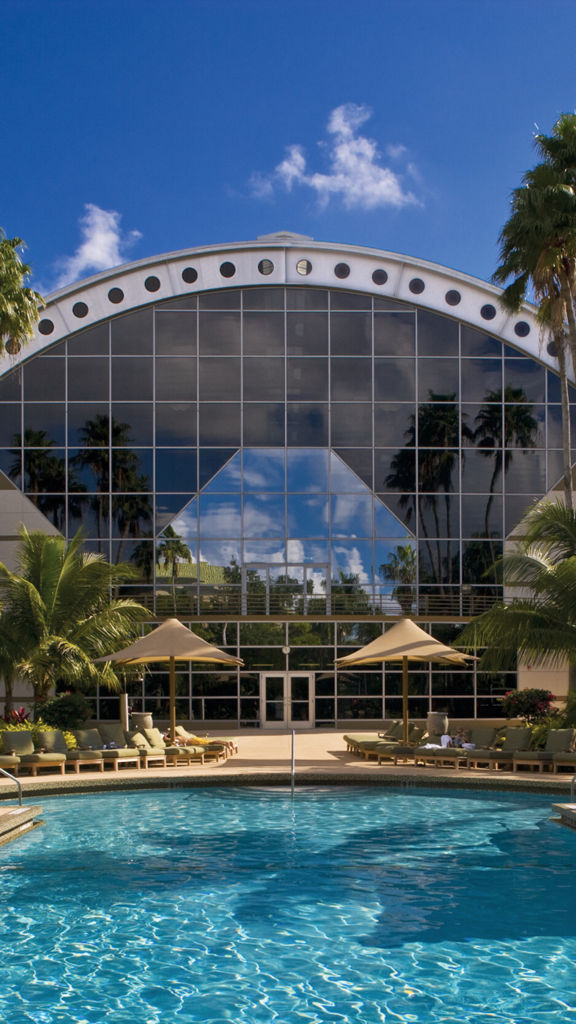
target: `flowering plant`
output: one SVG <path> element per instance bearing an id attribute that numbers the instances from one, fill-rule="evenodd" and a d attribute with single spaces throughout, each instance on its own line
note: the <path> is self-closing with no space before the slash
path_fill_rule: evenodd
<path id="1" fill-rule="evenodd" d="M 501 705 L 506 718 L 519 718 L 529 723 L 539 722 L 549 715 L 555 697 L 549 690 L 530 688 L 529 689 L 508 691 L 500 700 Z"/>

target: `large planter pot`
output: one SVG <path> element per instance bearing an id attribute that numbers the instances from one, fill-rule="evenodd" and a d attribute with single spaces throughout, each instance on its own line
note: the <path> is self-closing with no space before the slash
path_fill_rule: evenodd
<path id="1" fill-rule="evenodd" d="M 133 712 L 130 719 L 132 728 L 135 730 L 139 731 L 143 729 L 153 729 L 153 718 L 150 713 L 138 712 Z"/>
<path id="2" fill-rule="evenodd" d="M 445 713 L 439 712 L 429 712 L 427 716 L 427 730 L 429 734 L 439 735 L 443 735 L 448 732 L 449 720 Z"/>

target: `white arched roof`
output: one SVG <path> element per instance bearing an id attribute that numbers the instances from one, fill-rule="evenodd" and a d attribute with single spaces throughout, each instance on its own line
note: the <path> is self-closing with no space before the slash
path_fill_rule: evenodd
<path id="1" fill-rule="evenodd" d="M 500 289 L 472 277 L 433 263 L 371 248 L 321 242 L 287 232 L 282 232 L 252 241 L 182 250 L 127 264 L 75 283 L 50 295 L 33 338 L 20 352 L 0 358 L 0 375 L 47 347 L 77 331 L 96 324 L 114 315 L 182 295 L 214 289 L 248 287 L 258 285 L 291 285 L 346 289 L 397 299 L 415 306 L 452 316 L 512 344 L 557 371 L 557 362 L 541 345 L 540 329 L 532 306 L 525 304 L 519 314 L 509 314 L 499 303 Z"/>

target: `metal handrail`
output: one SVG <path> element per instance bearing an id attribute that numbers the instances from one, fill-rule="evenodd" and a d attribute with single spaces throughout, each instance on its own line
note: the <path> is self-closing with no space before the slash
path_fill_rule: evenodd
<path id="1" fill-rule="evenodd" d="M 291 789 L 292 795 L 294 794 L 295 782 L 295 731 L 296 730 L 292 729 L 291 736 Z"/>
<path id="2" fill-rule="evenodd" d="M 571 780 L 570 789 L 570 803 L 574 803 L 575 784 L 576 782 L 576 774 L 573 776 Z"/>
<path id="3" fill-rule="evenodd" d="M 18 778 L 6 770 L 0 767 L 0 773 L 15 782 L 18 787 L 18 792 L 19 806 L 22 806 L 22 787 L 21 783 Z"/>

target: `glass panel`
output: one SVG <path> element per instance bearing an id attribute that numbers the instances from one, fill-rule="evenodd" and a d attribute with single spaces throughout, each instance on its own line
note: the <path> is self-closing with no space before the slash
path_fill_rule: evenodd
<path id="1" fill-rule="evenodd" d="M 330 307 L 334 310 L 371 310 L 372 300 L 370 295 L 363 293 L 343 291 L 330 291 Z"/>
<path id="2" fill-rule="evenodd" d="M 262 563 L 285 564 L 286 560 L 286 556 L 285 545 L 281 539 L 271 540 L 250 540 L 246 539 L 244 543 L 244 561 L 246 564 L 251 563 Z"/>
<path id="3" fill-rule="evenodd" d="M 81 443 L 86 437 L 86 431 L 92 434 L 95 427 L 99 423 L 99 443 L 106 446 L 109 442 L 109 408 L 107 404 L 82 405 L 68 404 L 68 443 L 72 445 Z"/>
<path id="4" fill-rule="evenodd" d="M 285 459 L 283 450 L 254 451 L 246 448 L 243 455 L 244 491 L 285 491 Z"/>
<path id="5" fill-rule="evenodd" d="M 39 449 L 25 449 L 23 461 L 24 485 L 25 490 L 32 493 L 51 492 L 65 492 L 65 453 L 63 449 L 45 448 Z M 19 468 L 19 455 L 15 452 L 15 462 L 9 474 L 12 478 L 16 475 Z"/>
<path id="6" fill-rule="evenodd" d="M 134 445 L 153 445 L 153 405 L 146 403 L 131 403 L 129 404 L 112 404 L 112 420 L 115 435 L 113 442 L 117 437 L 117 430 L 121 430 L 122 435 Z"/>
<path id="7" fill-rule="evenodd" d="M 320 310 L 327 309 L 328 305 L 328 292 L 322 289 L 312 288 L 289 287 L 286 291 L 286 300 L 288 309 L 301 309 Z"/>
<path id="8" fill-rule="evenodd" d="M 106 322 L 90 328 L 77 334 L 68 340 L 68 355 L 104 355 L 108 354 L 109 348 L 109 333 L 110 327 L 108 322 Z"/>
<path id="9" fill-rule="evenodd" d="M 541 451 L 514 451 L 513 456 L 508 449 L 507 453 L 509 457 L 507 465 L 505 463 L 506 492 L 511 493 L 522 493 L 533 494 L 535 497 L 544 493 L 546 481 L 545 474 L 546 469 L 545 460 L 545 453 Z"/>
<path id="10" fill-rule="evenodd" d="M 241 293 L 239 289 L 224 289 L 222 290 L 216 290 L 199 294 L 198 299 L 200 309 L 240 309 Z"/>
<path id="11" fill-rule="evenodd" d="M 284 359 L 260 357 L 261 358 L 245 358 L 243 362 L 243 394 L 245 400 L 254 401 L 283 401 L 285 396 L 285 366 Z"/>
<path id="12" fill-rule="evenodd" d="M 331 342 L 331 351 L 333 355 L 343 355 L 370 356 L 372 352 L 372 317 L 370 313 L 332 313 L 330 322 Z"/>
<path id="13" fill-rule="evenodd" d="M 26 440 L 29 431 L 34 433 L 42 432 L 56 444 L 65 444 L 65 405 L 57 403 L 51 404 L 28 404 L 23 405 L 24 427 L 24 436 Z"/>
<path id="14" fill-rule="evenodd" d="M 111 449 L 112 461 L 111 490 L 122 492 L 140 492 L 152 490 L 153 470 L 153 454 L 151 449 Z"/>
<path id="15" fill-rule="evenodd" d="M 492 359 L 473 359 L 462 361 L 461 397 L 463 402 L 484 402 L 497 400 L 501 397 L 502 389 L 502 364 L 500 360 Z"/>
<path id="16" fill-rule="evenodd" d="M 216 538 L 221 537 L 241 537 L 241 503 L 240 496 L 228 495 L 224 496 L 210 495 L 203 493 L 199 497 L 200 520 L 200 537 Z"/>
<path id="17" fill-rule="evenodd" d="M 21 442 L 21 419 L 20 421 L 21 408 L 19 404 L 15 404 L 9 405 L 0 403 L 0 445 L 5 446 L 9 446 Z"/>
<path id="18" fill-rule="evenodd" d="M 372 364 L 370 359 L 362 358 L 343 358 L 333 357 L 330 362 L 331 382 L 331 401 L 370 401 L 372 397 Z"/>
<path id="19" fill-rule="evenodd" d="M 152 359 L 121 357 L 113 357 L 112 362 L 112 397 L 114 401 L 143 400 L 152 400 L 153 363 Z"/>
<path id="20" fill-rule="evenodd" d="M 462 404 L 461 411 L 461 425 L 462 445 L 467 446 L 477 445 L 480 449 L 491 448 L 502 443 L 502 403 L 496 404 Z"/>
<path id="21" fill-rule="evenodd" d="M 165 312 L 157 310 L 155 321 L 155 342 L 157 355 L 195 355 L 197 350 L 197 317 L 196 312 Z"/>
<path id="22" fill-rule="evenodd" d="M 109 501 L 108 496 L 104 495 L 85 497 L 78 495 L 73 495 L 68 500 L 69 531 L 73 534 L 82 526 L 87 537 L 101 538 L 108 536 L 109 528 Z"/>
<path id="23" fill-rule="evenodd" d="M 498 461 L 502 466 L 502 453 L 500 449 L 491 449 L 487 455 L 484 451 L 472 451 L 468 449 L 462 453 L 462 492 L 483 493 L 487 494 L 502 491 L 502 473 L 495 473 Z"/>
<path id="24" fill-rule="evenodd" d="M 317 355 L 328 354 L 328 314 L 314 313 L 287 313 L 287 355 Z"/>
<path id="25" fill-rule="evenodd" d="M 257 537 L 284 537 L 285 531 L 284 497 L 277 495 L 262 494 L 245 496 L 243 512 L 244 518 L 244 536 L 248 538 Z"/>
<path id="26" fill-rule="evenodd" d="M 300 539 L 288 539 L 287 544 L 287 558 L 290 563 L 305 563 L 309 564 L 318 563 L 328 564 L 329 556 L 328 544 L 320 540 Z"/>
<path id="27" fill-rule="evenodd" d="M 245 403 L 243 407 L 243 440 L 245 445 L 263 445 L 267 444 L 280 445 L 285 444 L 285 406 L 280 403 Z"/>
<path id="28" fill-rule="evenodd" d="M 415 359 L 393 359 L 375 358 L 374 363 L 374 401 L 415 401 Z"/>
<path id="29" fill-rule="evenodd" d="M 241 325 L 240 313 L 222 312 L 204 313 L 200 311 L 199 318 L 199 350 L 201 354 L 210 355 L 231 355 L 240 354 Z"/>
<path id="30" fill-rule="evenodd" d="M 241 359 L 232 358 L 228 359 L 201 357 L 199 361 L 199 395 L 203 401 L 239 401 L 241 396 Z"/>
<path id="31" fill-rule="evenodd" d="M 411 312 L 390 312 L 386 313 L 374 313 L 374 354 L 382 356 L 413 356 L 415 352 L 415 314 Z"/>
<path id="32" fill-rule="evenodd" d="M 243 294 L 243 303 L 245 309 L 267 309 L 282 310 L 284 307 L 284 289 L 281 287 L 268 287 L 260 286 L 258 287 L 244 289 Z"/>
<path id="33" fill-rule="evenodd" d="M 110 321 L 111 329 L 111 350 L 113 354 L 130 355 L 143 355 L 152 354 L 153 322 L 153 313 L 151 308 L 116 317 Z"/>
<path id="34" fill-rule="evenodd" d="M 339 582 L 344 583 L 354 587 L 369 584 L 373 578 L 372 563 L 372 544 L 368 541 L 360 540 L 351 540 L 347 541 L 337 541 L 332 546 L 333 576 L 340 577 Z M 332 593 L 334 598 L 335 588 L 333 582 Z"/>
<path id="35" fill-rule="evenodd" d="M 371 448 L 362 448 L 358 449 L 341 449 L 335 453 L 345 465 L 351 469 L 353 473 L 371 488 L 373 483 L 373 460 Z"/>
<path id="36" fill-rule="evenodd" d="M 91 401 L 96 400 L 107 401 L 109 394 L 109 362 L 107 358 L 68 358 L 68 397 L 70 401 Z"/>
<path id="37" fill-rule="evenodd" d="M 460 529 L 459 496 L 446 494 L 440 495 L 421 494 L 418 503 L 418 518 L 421 535 L 429 537 L 459 537 Z"/>
<path id="38" fill-rule="evenodd" d="M 372 439 L 372 408 L 370 403 L 360 404 L 334 403 L 331 408 L 331 437 L 332 445 L 356 445 L 363 444 L 371 447 Z"/>
<path id="39" fill-rule="evenodd" d="M 418 310 L 418 347 L 419 355 L 435 357 L 442 356 L 458 356 L 459 326 L 457 322 L 434 313 Z"/>
<path id="40" fill-rule="evenodd" d="M 328 446 L 328 405 L 310 404 L 287 404 L 287 443 L 291 446 Z"/>
<path id="41" fill-rule="evenodd" d="M 156 490 L 172 492 L 179 491 L 188 491 L 193 492 L 197 490 L 196 476 L 197 472 L 197 460 L 195 451 L 179 449 L 164 449 L 156 451 Z"/>
<path id="42" fill-rule="evenodd" d="M 101 448 L 87 448 L 79 450 L 69 449 L 68 478 L 68 487 L 74 491 L 107 491 L 109 487 L 109 451 Z"/>
<path id="43" fill-rule="evenodd" d="M 240 623 L 240 644 L 261 645 L 284 645 L 286 641 L 285 636 L 285 627 L 283 623 Z"/>
<path id="44" fill-rule="evenodd" d="M 157 531 L 161 530 L 171 522 L 182 509 L 181 516 L 178 521 L 178 532 L 188 537 L 192 528 L 186 533 L 184 526 L 190 516 L 190 522 L 195 524 L 196 518 L 196 504 L 187 505 L 187 496 L 182 494 L 173 495 L 161 494 L 156 499 L 155 516 L 156 514 L 156 527 Z"/>
<path id="45" fill-rule="evenodd" d="M 415 491 L 416 483 L 415 452 L 413 448 L 404 448 L 397 452 L 392 449 L 375 449 L 374 489 L 378 491 L 388 490 L 406 492 Z"/>
<path id="46" fill-rule="evenodd" d="M 424 542 L 419 545 L 420 579 L 422 583 L 458 583 L 460 578 L 459 555 L 459 547 L 456 542 L 447 540 L 433 540 Z"/>
<path id="47" fill-rule="evenodd" d="M 507 536 L 515 529 L 532 506 L 534 501 L 527 495 L 505 496 L 505 532 Z"/>
<path id="48" fill-rule="evenodd" d="M 459 365 L 457 359 L 420 359 L 419 364 L 419 372 L 418 393 L 420 401 L 429 402 L 453 401 L 457 399 L 459 390 Z"/>
<path id="49" fill-rule="evenodd" d="M 334 633 L 334 623 L 312 622 L 308 621 L 299 623 L 288 623 L 288 642 L 289 646 L 304 646 L 312 644 L 317 645 L 325 645 L 333 655 Z M 330 675 L 332 682 L 330 688 L 324 688 L 325 693 L 334 693 L 334 675 L 332 671 Z"/>
<path id="50" fill-rule="evenodd" d="M 431 449 L 420 451 L 418 456 L 419 474 L 419 491 L 424 492 L 446 492 L 458 490 L 459 469 L 458 464 L 459 454 L 457 450 L 450 450 Z"/>
<path id="51" fill-rule="evenodd" d="M 464 543 L 462 549 L 462 581 L 466 584 L 477 583 L 480 579 L 483 583 L 498 582 L 502 572 L 494 566 L 495 561 L 502 555 L 503 545 L 494 541 L 471 540 Z"/>
<path id="52" fill-rule="evenodd" d="M 461 324 L 461 353 L 462 357 L 502 356 L 502 346 L 501 342 L 476 329 Z"/>
<path id="53" fill-rule="evenodd" d="M 407 533 L 406 529 L 403 523 L 387 508 L 385 504 L 376 498 L 374 502 L 375 528 L 375 536 L 383 538 L 406 537 Z"/>
<path id="54" fill-rule="evenodd" d="M 241 489 L 242 477 L 241 458 L 240 453 L 236 453 L 232 459 L 221 469 L 220 469 L 204 489 L 204 492 L 223 493 L 236 492 Z M 202 458 L 206 453 L 201 453 Z"/>
<path id="55" fill-rule="evenodd" d="M 157 403 L 156 408 L 156 445 L 192 445 L 196 443 L 197 435 L 196 421 L 197 417 L 197 408 L 195 403 Z"/>
<path id="56" fill-rule="evenodd" d="M 502 518 L 502 500 L 501 496 L 493 494 L 489 495 L 462 496 L 462 536 L 467 538 L 486 536 L 502 536 L 503 525 Z"/>
<path id="57" fill-rule="evenodd" d="M 353 494 L 355 495 L 339 495 L 332 498 L 331 506 L 332 520 L 332 534 L 336 537 L 373 537 L 373 503 L 371 495 Z"/>
<path id="58" fill-rule="evenodd" d="M 212 479 L 236 453 L 235 449 L 226 448 L 220 449 L 200 451 L 199 456 L 199 487 L 202 487 Z"/>
<path id="59" fill-rule="evenodd" d="M 505 404 L 504 412 L 505 447 L 511 447 L 530 448 L 535 446 L 544 448 L 545 442 L 545 406 L 519 403 L 517 404 Z M 510 397 L 507 389 L 506 400 Z"/>
<path id="60" fill-rule="evenodd" d="M 152 495 L 146 494 L 135 494 L 131 495 L 118 495 L 113 498 L 112 505 L 112 534 L 116 536 L 134 538 L 151 536 L 153 527 L 152 514 Z M 121 560 L 117 549 L 116 558 Z"/>
<path id="61" fill-rule="evenodd" d="M 199 440 L 201 445 L 230 445 L 239 446 L 241 433 L 241 407 L 239 403 L 208 403 L 202 402 L 199 406 Z"/>
<path id="62" fill-rule="evenodd" d="M 291 537 L 311 538 L 316 537 L 320 538 L 328 536 L 328 495 L 295 495 L 289 494 L 287 498 L 288 516 L 288 532 Z"/>
<path id="63" fill-rule="evenodd" d="M 192 401 L 196 399 L 196 358 L 156 358 L 156 377 L 155 384 L 157 401 Z"/>
<path id="64" fill-rule="evenodd" d="M 404 445 L 413 435 L 413 430 L 415 419 L 415 406 L 411 404 L 404 404 L 389 403 L 385 404 L 374 404 L 374 435 L 375 444 L 391 447 Z"/>
<path id="65" fill-rule="evenodd" d="M 288 450 L 286 454 L 287 460 L 287 490 L 295 492 L 325 492 L 329 490 L 329 477 L 328 473 L 329 459 L 329 451 L 308 450 Z"/>
<path id="66" fill-rule="evenodd" d="M 545 369 L 531 360 L 525 359 L 504 359 L 504 377 L 506 392 L 506 402 L 515 401 L 525 403 L 530 400 L 543 402 L 545 397 Z M 513 389 L 512 393 L 507 389 Z"/>
<path id="67" fill-rule="evenodd" d="M 29 401 L 46 401 L 48 398 L 53 401 L 63 401 L 65 396 L 65 360 L 58 358 L 49 358 L 36 357 L 25 364 L 23 368 L 24 392 L 24 400 Z"/>
<path id="68" fill-rule="evenodd" d="M 201 554 L 203 562 L 208 566 L 218 566 L 225 567 L 225 583 L 233 583 L 240 580 L 240 574 L 238 568 L 241 561 L 240 546 L 239 542 L 230 539 L 221 541 L 203 541 Z"/>
<path id="69" fill-rule="evenodd" d="M 356 492 L 365 492 L 366 488 L 362 480 L 357 477 L 344 462 L 333 453 L 330 454 L 330 489 L 332 493 L 345 492 L 355 493 Z"/>
<path id="70" fill-rule="evenodd" d="M 244 326 L 243 349 L 245 355 L 261 356 L 284 355 L 284 313 L 253 313 L 245 312 L 244 317 Z"/>
<path id="71" fill-rule="evenodd" d="M 306 400 L 312 400 L 316 401 L 328 399 L 328 358 L 298 358 L 292 357 L 287 360 L 287 395 L 289 401 Z"/>

